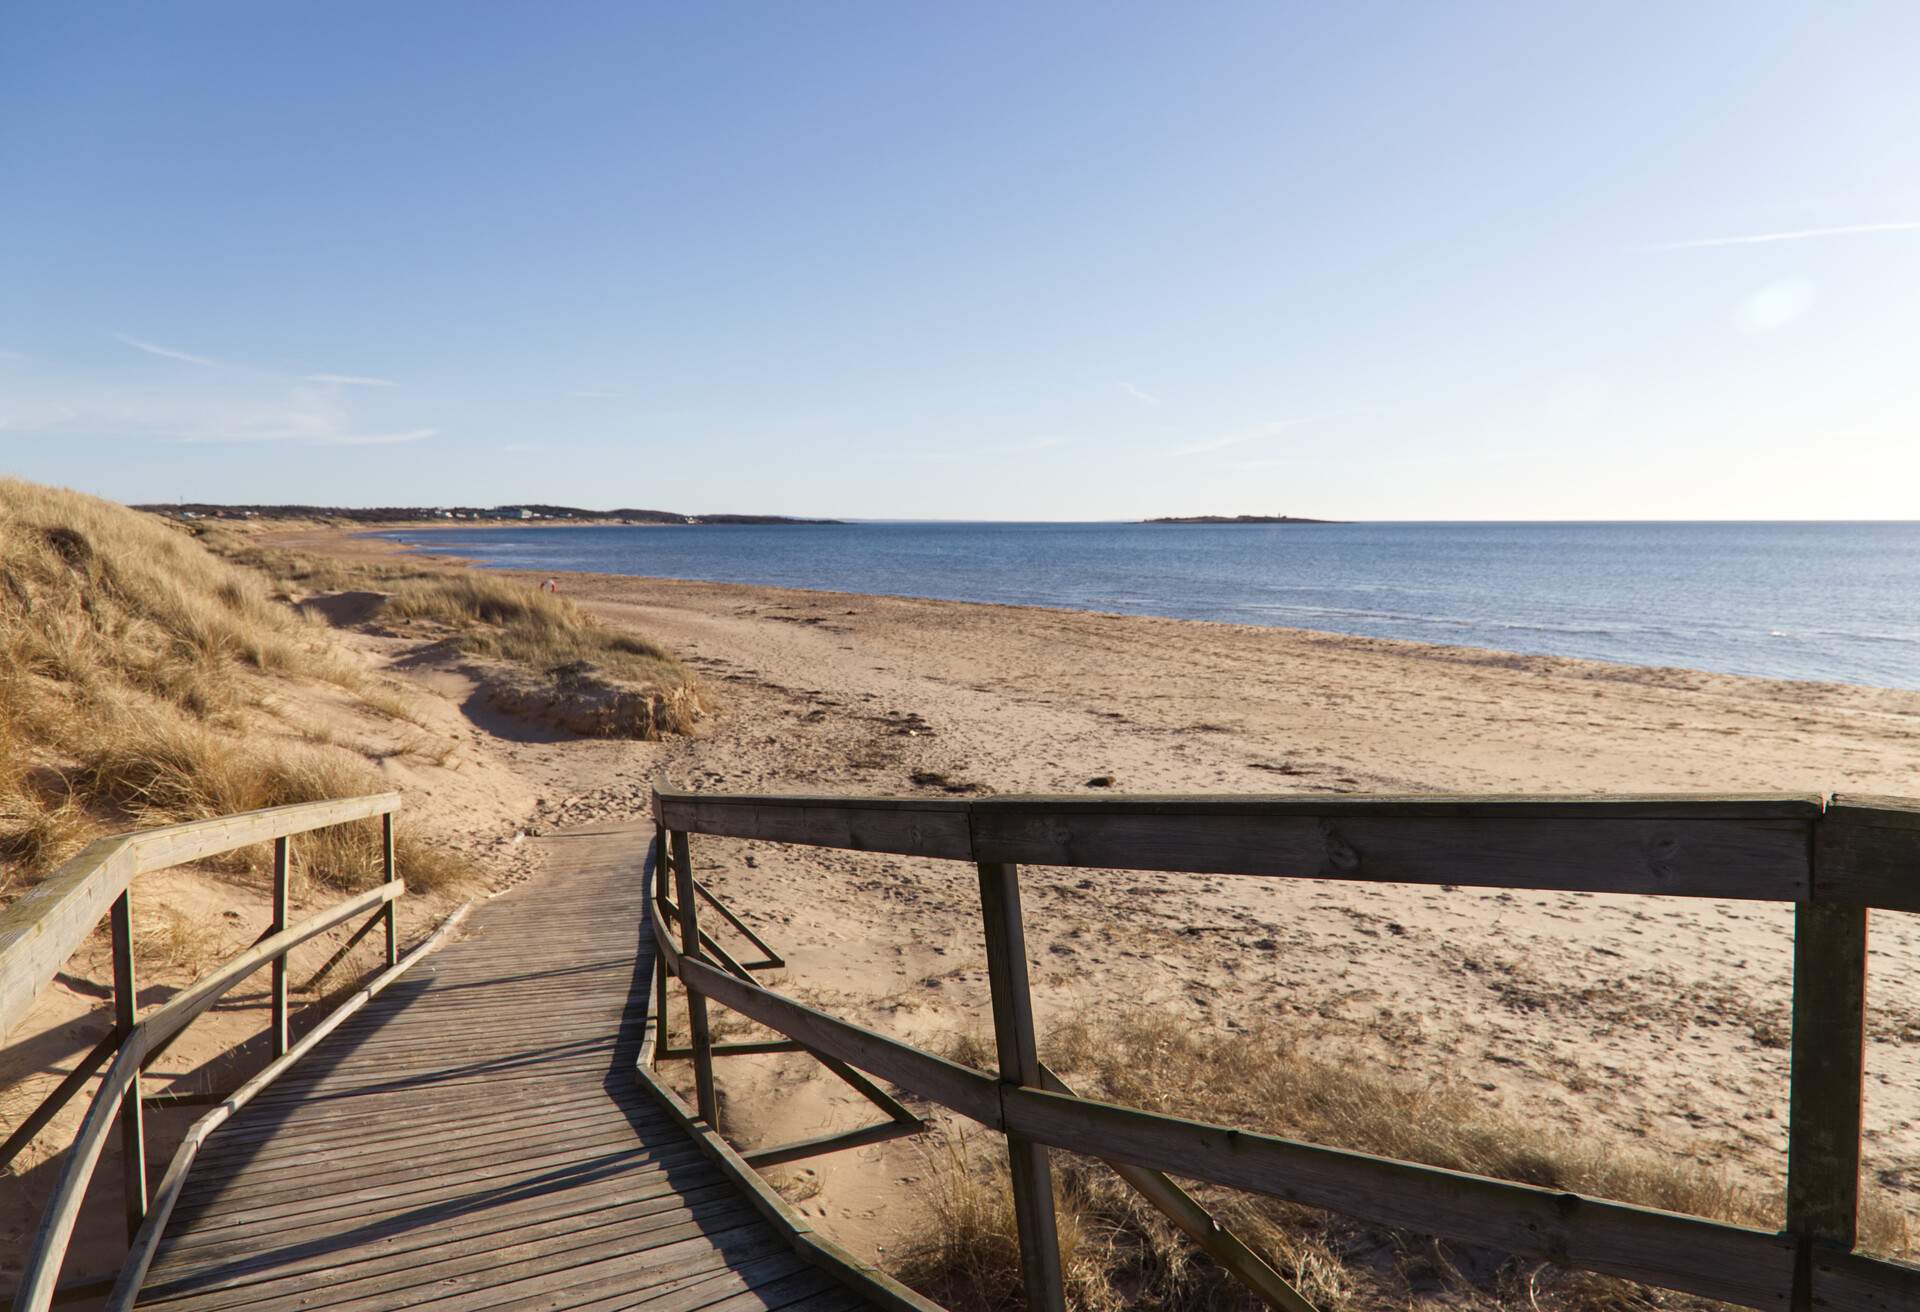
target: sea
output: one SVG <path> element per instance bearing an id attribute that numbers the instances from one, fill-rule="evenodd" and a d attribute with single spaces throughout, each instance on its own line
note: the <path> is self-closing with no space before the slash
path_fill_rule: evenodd
<path id="1" fill-rule="evenodd" d="M 558 573 L 579 571 L 1110 612 L 1270 626 L 1738 674 L 1920 689 L 1920 522 L 1799 522 L 1391 523 L 1240 525 L 868 521 L 841 524 L 463 528 L 385 533 L 392 540 L 469 557 L 481 566 Z"/>

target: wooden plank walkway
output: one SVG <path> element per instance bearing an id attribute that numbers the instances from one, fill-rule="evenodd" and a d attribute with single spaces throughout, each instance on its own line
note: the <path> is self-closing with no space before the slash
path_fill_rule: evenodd
<path id="1" fill-rule="evenodd" d="M 872 1304 L 801 1255 L 633 1078 L 654 954 L 641 877 L 650 826 L 549 838 L 549 869 L 539 878 L 473 911 L 465 938 L 423 961 L 215 1134 L 200 1154 L 142 1290 L 139 1305 L 182 1312 L 378 1311 L 429 1305 L 437 1312 L 473 1312 L 494 1308 L 665 1312 L 839 1312 Z"/>

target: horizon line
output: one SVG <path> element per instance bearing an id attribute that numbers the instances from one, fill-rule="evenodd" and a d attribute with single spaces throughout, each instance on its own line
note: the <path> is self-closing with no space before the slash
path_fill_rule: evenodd
<path id="1" fill-rule="evenodd" d="M 1443 518 L 1304 518 L 1268 527 L 1315 528 L 1398 525 L 1535 524 L 1597 525 L 1634 524 L 1920 524 L 1920 518 L 1728 515 L 1683 517 L 1590 517 L 1494 516 Z M 792 521 L 795 527 L 832 527 L 831 521 L 840 524 L 1146 525 L 1161 517 L 1106 516 L 1083 518 L 1001 518 L 974 516 L 889 516 L 753 511 L 707 511 L 705 516 L 740 515 Z M 301 506 L 297 503 L 173 501 L 121 503 L 152 511 L 195 506 L 237 511 L 264 505 L 288 505 L 321 513 L 328 511 L 362 512 L 396 507 L 375 505 Z M 779 524 L 751 525 L 715 524 L 679 525 L 606 523 L 597 527 L 783 527 Z M 1159 527 L 1261 527 L 1259 523 L 1161 523 Z M 463 527 L 461 522 L 426 524 L 395 520 L 398 527 L 449 529 Z M 549 518 L 538 521 L 516 521 L 503 527 L 524 527 L 542 523 L 563 525 L 580 521 Z M 615 519 L 614 512 L 574 507 L 585 518 Z M 506 502 L 476 509 L 501 510 L 542 503 Z M 422 506 L 421 510 L 452 510 L 453 506 Z M 468 526 L 495 527 L 474 521 L 465 521 Z M 378 530 L 378 520 L 367 525 L 370 531 Z M 682 514 L 687 512 L 659 511 L 664 514 Z"/>

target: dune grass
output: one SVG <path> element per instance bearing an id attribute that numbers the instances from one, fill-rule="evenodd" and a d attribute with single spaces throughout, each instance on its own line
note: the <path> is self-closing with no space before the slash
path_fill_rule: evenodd
<path id="1" fill-rule="evenodd" d="M 351 560 L 262 545 L 252 535 L 222 523 L 204 522 L 193 527 L 192 534 L 224 559 L 267 576 L 285 589 L 315 592 L 386 588 L 406 581 L 433 578 L 439 571 L 425 564 L 406 561 Z"/>
<path id="2" fill-rule="evenodd" d="M 645 739 L 688 733 L 711 708 L 712 696 L 683 664 L 658 644 L 602 623 L 573 602 L 514 578 L 403 561 L 344 560 L 259 545 L 249 534 L 220 524 L 198 527 L 201 537 L 232 562 L 263 572 L 284 590 L 282 596 L 369 589 L 387 594 L 375 617 L 381 621 L 420 624 L 447 631 L 463 654 L 516 668 L 533 679 L 505 693 L 516 713 L 541 705 L 561 708 L 557 718 L 579 725 L 593 723 L 593 732 Z M 368 692 L 361 699 L 380 711 L 378 692 Z M 570 714 L 565 703 L 595 708 L 586 714 Z"/>
<path id="3" fill-rule="evenodd" d="M 312 679 L 357 691 L 366 679 L 323 629 L 274 601 L 260 577 L 230 564 L 159 519 L 70 491 L 0 478 L 0 898 L 18 892 L 103 831 L 209 817 L 268 806 L 382 791 L 379 775 L 350 751 L 284 746 L 250 732 L 250 714 L 266 678 Z M 362 827 L 331 831 L 306 843 L 315 876 L 340 887 L 364 886 L 379 868 L 377 831 Z M 460 873 L 439 850 L 408 835 L 401 856 L 414 887 L 446 882 Z M 234 864 L 260 869 L 265 855 L 251 852 Z"/>
<path id="4" fill-rule="evenodd" d="M 1630 1148 L 1599 1136 L 1578 1136 L 1494 1110 L 1478 1089 L 1444 1080 L 1415 1085 L 1318 1052 L 1277 1025 L 1252 1033 L 1211 1033 L 1170 1012 L 1143 1009 L 1115 1018 L 1078 1017 L 1050 1027 L 1042 1055 L 1087 1097 L 1510 1180 L 1769 1228 L 1780 1226 L 1779 1200 L 1744 1187 L 1710 1166 Z M 1345 1220 L 1332 1214 L 1212 1186 L 1194 1187 L 1202 1202 L 1325 1312 L 1423 1307 L 1548 1312 L 1626 1312 L 1630 1309 L 1718 1307 L 1703 1300 L 1456 1244 L 1443 1244 Z M 1071 1306 L 1089 1312 L 1143 1307 L 1189 1312 L 1259 1305 L 1101 1163 L 1056 1152 L 1056 1193 Z M 896 1250 L 895 1273 L 955 1312 L 997 1312 L 1022 1307 L 1017 1249 L 1004 1156 L 991 1135 L 988 1143 L 949 1143 L 931 1151 L 925 1218 Z M 1862 1218 L 1862 1247 L 1902 1255 L 1911 1243 L 1902 1214 L 1870 1200 Z M 990 1041 L 960 1036 L 948 1056 L 984 1071 L 995 1069 Z"/>
<path id="5" fill-rule="evenodd" d="M 449 573 L 404 582 L 384 606 L 384 613 L 394 617 L 432 620 L 463 630 L 472 651 L 540 668 L 587 660 L 612 676 L 639 682 L 684 683 L 689 677 L 684 667 L 663 648 L 645 639 L 610 628 L 587 615 L 571 600 L 530 588 L 523 583 L 476 573 Z"/>
<path id="6" fill-rule="evenodd" d="M 448 573 L 402 582 L 383 607 L 383 615 L 399 619 L 422 619 L 447 625 L 463 632 L 463 645 L 473 652 L 541 669 L 585 660 L 613 676 L 638 682 L 680 683 L 688 680 L 687 672 L 665 649 L 643 638 L 602 625 L 568 599 L 528 587 L 525 583 L 476 573 Z"/>
<path id="7" fill-rule="evenodd" d="M 85 753 L 67 777 L 74 792 L 97 806 L 109 807 L 143 824 L 160 824 L 230 815 L 263 808 L 379 792 L 387 788 L 379 776 L 346 753 L 284 744 L 271 751 L 250 750 L 215 730 L 175 717 L 134 718 Z M 379 882 L 384 860 L 378 821 L 364 821 L 303 834 L 297 842 L 303 876 L 331 889 L 356 890 Z M 412 889 L 425 891 L 459 881 L 463 871 L 441 849 L 402 826 L 396 830 L 396 864 Z M 265 849 L 236 853 L 220 864 L 243 870 L 264 870 Z"/>
<path id="8" fill-rule="evenodd" d="M 397 581 L 381 612 L 382 618 L 446 626 L 465 653 L 515 666 L 543 677 L 558 695 L 636 692 L 620 700 L 621 711 L 608 728 L 640 739 L 690 732 L 707 707 L 702 690 L 687 668 L 658 644 L 603 624 L 568 599 L 531 588 L 525 582 L 472 572 L 444 572 Z"/>
<path id="9" fill-rule="evenodd" d="M 161 521 L 95 498 L 12 479 L 0 479 L 0 605 L 9 619 L 1 636 L 9 664 L 84 686 L 96 673 L 116 676 L 202 716 L 231 707 L 228 666 L 294 673 L 354 687 L 359 674 L 299 617 L 274 603 L 257 577 L 231 567 Z"/>

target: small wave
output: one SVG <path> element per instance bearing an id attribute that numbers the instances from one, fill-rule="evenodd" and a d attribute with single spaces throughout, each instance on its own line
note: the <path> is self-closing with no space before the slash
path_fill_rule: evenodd
<path id="1" fill-rule="evenodd" d="M 1351 608 L 1291 606 L 1268 604 L 1249 604 L 1244 609 L 1261 613 L 1284 614 L 1305 619 L 1322 618 L 1384 621 L 1392 623 L 1499 632 L 1531 632 L 1612 638 L 1625 636 L 1646 637 L 1680 637 L 1671 629 L 1658 626 L 1610 624 L 1550 623 L 1532 623 L 1494 619 L 1408 613 Z"/>
<path id="2" fill-rule="evenodd" d="M 1467 628 L 1480 627 L 1488 621 L 1462 617 L 1411 613 L 1336 606 L 1307 606 L 1261 603 L 1247 603 L 1240 608 L 1247 611 L 1314 618 L 1362 619 Z"/>
<path id="3" fill-rule="evenodd" d="M 1809 631 L 1805 636 L 1843 643 L 1857 643 L 1902 646 L 1920 645 L 1920 636 L 1861 631 L 1818 629 Z"/>

